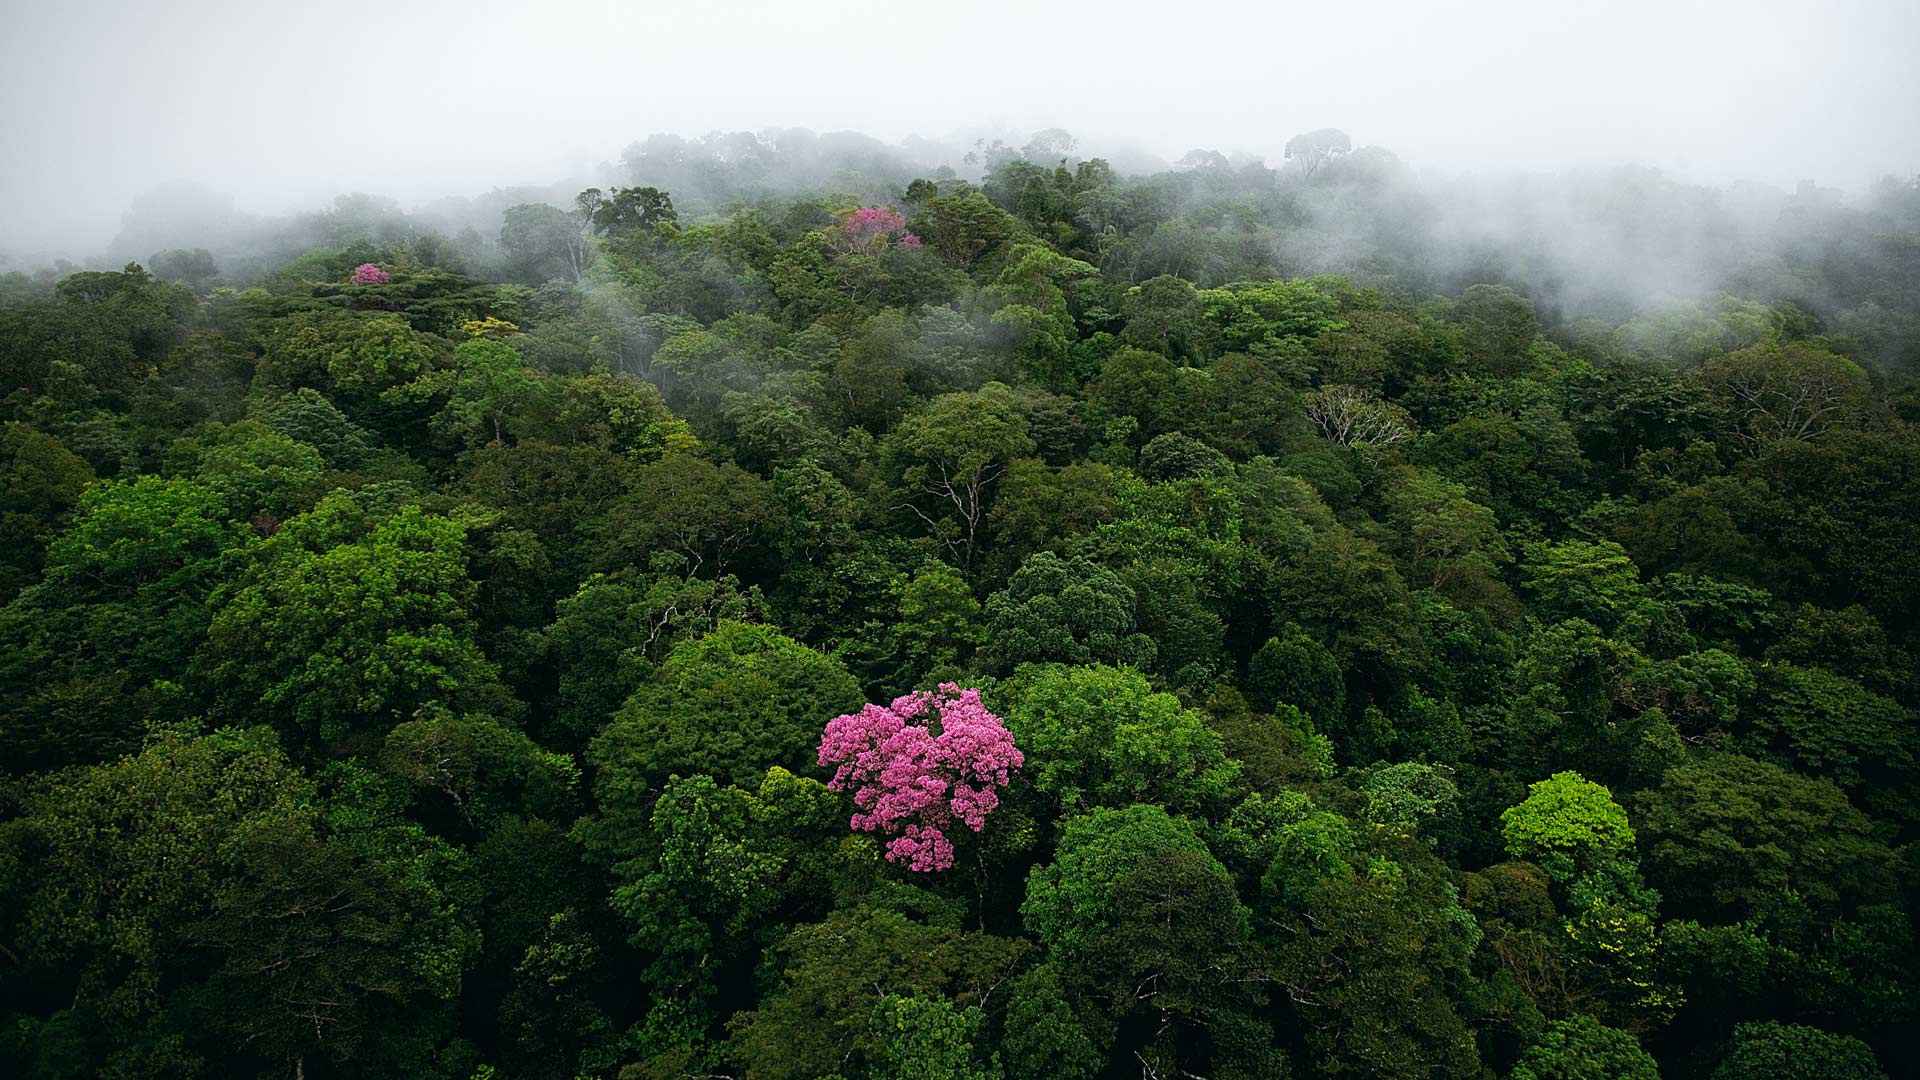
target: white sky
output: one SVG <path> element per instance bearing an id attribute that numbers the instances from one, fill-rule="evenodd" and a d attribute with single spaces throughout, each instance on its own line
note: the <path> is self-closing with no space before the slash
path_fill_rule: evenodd
<path id="1" fill-rule="evenodd" d="M 1804 177 L 1855 189 L 1879 175 L 1920 173 L 1920 0 L 1536 0 L 1184 3 L 1109 0 L 624 2 L 620 0 L 315 2 L 268 0 L 0 0 L 0 247 L 104 245 L 131 197 L 166 180 L 196 179 L 236 194 L 242 209 L 284 211 L 356 189 L 412 200 L 561 177 L 649 133 L 794 126 L 860 130 L 889 140 L 997 123 L 1022 131 L 1059 125 L 1086 139 L 1125 139 L 1171 157 L 1197 146 L 1270 155 L 1297 131 L 1335 125 L 1420 167 L 1493 172 L 1639 160 L 1703 181 L 1753 179 L 1786 185 Z"/>

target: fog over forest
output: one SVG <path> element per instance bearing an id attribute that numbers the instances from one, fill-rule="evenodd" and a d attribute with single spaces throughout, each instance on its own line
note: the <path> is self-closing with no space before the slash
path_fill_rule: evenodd
<path id="1" fill-rule="evenodd" d="M 1920 1080 L 1920 74 L 1914 1 L 1329 4 L 399 3 L 0 1 L 0 822 L 0 1078 L 99 1080 Z"/>
<path id="2" fill-rule="evenodd" d="M 410 206 L 505 186 L 605 179 L 625 143 L 651 134 L 800 128 L 867 133 L 924 162 L 988 138 L 1062 127 L 1123 168 L 1150 169 L 1198 147 L 1277 163 L 1292 134 L 1331 125 L 1400 156 L 1426 183 L 1471 175 L 1496 207 L 1508 176 L 1641 164 L 1694 184 L 1762 183 L 1789 190 L 1802 179 L 1861 195 L 1875 179 L 1920 170 L 1920 74 L 1910 60 L 1920 9 L 1886 0 L 1578 4 L 1441 3 L 1341 6 L 983 3 L 927 10 L 866 0 L 760 0 L 711 6 L 572 1 L 538 4 L 438 0 L 354 8 L 239 0 L 14 2 L 0 44 L 0 249 L 17 260 L 54 254 L 80 261 L 110 249 L 124 217 L 155 186 L 187 182 L 217 193 L 245 215 L 315 210 L 340 193 L 369 192 Z"/>

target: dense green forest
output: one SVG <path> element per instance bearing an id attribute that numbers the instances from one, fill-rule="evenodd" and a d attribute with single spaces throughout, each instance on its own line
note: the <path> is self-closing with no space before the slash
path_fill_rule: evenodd
<path id="1" fill-rule="evenodd" d="M 1077 157 L 1060 132 L 925 171 L 857 136 L 653 138 L 627 151 L 619 185 L 454 199 L 414 212 L 362 195 L 295 218 L 214 220 L 161 197 L 128 217 L 118 268 L 12 273 L 0 291 L 0 1072 L 13 1077 L 864 1078 L 1492 1078 L 1578 1080 L 1914 1077 L 1920 957 L 1920 180 L 1762 196 L 1629 169 L 1491 188 L 1418 180 L 1391 155 L 1327 130 L 1299 136 L 1277 167 L 1200 151 L 1157 173 Z"/>

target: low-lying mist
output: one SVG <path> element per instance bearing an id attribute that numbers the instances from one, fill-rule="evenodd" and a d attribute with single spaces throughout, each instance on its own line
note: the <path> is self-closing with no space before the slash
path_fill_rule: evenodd
<path id="1" fill-rule="evenodd" d="M 631 143 L 613 158 L 560 179 L 411 201 L 356 191 L 292 214 L 249 213 L 235 195 L 204 183 L 159 184 L 132 201 L 111 240 L 94 252 L 8 252 L 5 269 L 46 278 L 74 268 L 148 264 L 203 250 L 212 261 L 211 283 L 244 286 L 313 248 L 359 241 L 423 246 L 466 272 L 505 280 L 528 274 L 502 247 L 503 216 L 514 206 L 545 205 L 570 211 L 582 189 L 648 185 L 669 192 L 685 221 L 715 220 L 749 207 L 774 212 L 796 200 L 898 206 L 915 179 L 978 184 L 1002 206 L 1061 197 L 1059 178 L 1097 170 L 1104 184 L 1098 204 L 1073 208 L 1109 238 L 1097 252 L 1101 270 L 1127 281 L 1173 273 L 1199 283 L 1336 273 L 1370 285 L 1419 294 L 1453 294 L 1474 283 L 1504 284 L 1529 297 L 1542 316 L 1573 328 L 1585 320 L 1612 327 L 1641 316 L 1673 320 L 1728 293 L 1761 303 L 1793 303 L 1852 334 L 1865 357 L 1895 361 L 1914 337 L 1901 282 L 1912 280 L 1912 236 L 1920 226 L 1920 183 L 1891 176 L 1853 193 L 1802 181 L 1794 190 L 1750 182 L 1708 186 L 1646 165 L 1468 173 L 1427 169 L 1329 128 L 1291 139 L 1276 160 L 1200 148 L 1168 161 L 1136 147 L 1082 142 L 1060 128 L 1018 136 L 981 130 L 939 139 L 911 137 L 893 143 L 862 134 L 793 128 L 687 137 L 659 133 Z M 1834 275 L 1803 272 L 1838 256 L 1850 264 L 1838 296 Z"/>

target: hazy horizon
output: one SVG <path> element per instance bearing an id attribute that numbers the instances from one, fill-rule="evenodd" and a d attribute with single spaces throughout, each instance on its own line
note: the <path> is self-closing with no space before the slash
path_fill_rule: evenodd
<path id="1" fill-rule="evenodd" d="M 1297 12 L 1219 4 L 1177 8 L 1126 3 L 1033 6 L 996 2 L 926 13 L 849 0 L 738 3 L 703 12 L 585 0 L 537 5 L 432 1 L 379 10 L 202 0 L 162 6 L 81 0 L 56 6 L 7 2 L 10 32 L 0 46 L 0 250 L 95 254 L 107 245 L 136 195 L 181 180 L 232 195 L 239 210 L 270 214 L 319 206 L 338 193 L 369 192 L 409 203 L 584 175 L 648 133 L 783 128 L 861 132 L 889 142 L 968 131 L 1066 128 L 1094 151 L 1127 144 L 1170 161 L 1197 147 L 1279 160 L 1285 140 L 1302 130 L 1336 126 L 1426 172 L 1481 175 L 1646 164 L 1696 183 L 1752 181 L 1788 188 L 1804 178 L 1857 192 L 1880 176 L 1920 173 L 1920 74 L 1902 55 L 1920 35 L 1920 8 L 1879 0 L 1826 3 L 1621 3 L 1604 12 L 1514 4 L 1398 4 L 1357 13 Z"/>

